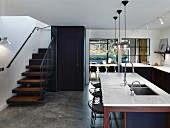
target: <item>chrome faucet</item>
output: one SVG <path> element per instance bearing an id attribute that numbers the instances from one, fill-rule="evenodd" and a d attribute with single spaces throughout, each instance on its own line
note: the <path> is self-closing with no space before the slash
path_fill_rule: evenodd
<path id="1" fill-rule="evenodd" d="M 134 83 L 139 83 L 139 84 L 141 88 L 141 83 L 138 81 L 133 81 L 131 87 L 131 91 L 133 91 L 133 87 Z"/>
<path id="2" fill-rule="evenodd" d="M 123 81 L 124 83 L 123 82 L 124 86 L 127 84 L 126 75 L 126 69 L 127 61 L 125 64 L 124 75 L 124 79 Z M 132 67 L 132 71 L 134 74 L 134 68 L 133 63 L 129 61 L 129 63 L 131 63 Z"/>
<path id="3" fill-rule="evenodd" d="M 138 81 L 133 81 L 131 87 L 130 86 L 131 96 L 134 96 L 134 91 L 133 87 L 134 83 L 139 83 L 140 87 L 141 85 L 142 84 Z"/>

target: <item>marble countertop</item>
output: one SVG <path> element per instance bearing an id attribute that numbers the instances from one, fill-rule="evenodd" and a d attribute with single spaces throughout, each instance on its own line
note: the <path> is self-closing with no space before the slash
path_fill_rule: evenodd
<path id="1" fill-rule="evenodd" d="M 128 106 L 126 107 L 133 106 L 170 106 L 170 95 L 150 82 L 139 75 L 135 73 L 127 73 L 127 80 L 128 84 L 130 84 L 134 81 L 136 80 L 140 81 L 141 84 L 145 84 L 151 89 L 159 95 L 137 95 L 131 96 L 131 94 L 130 87 L 126 85 L 127 86 L 124 86 L 122 85 L 124 76 L 124 73 L 100 73 L 101 83 L 102 87 L 103 101 L 104 106 Z"/>
<path id="2" fill-rule="evenodd" d="M 153 66 L 145 64 L 139 63 L 133 63 L 134 68 L 135 67 L 152 67 L 156 69 L 158 69 L 165 72 L 170 73 L 170 66 Z M 132 67 L 132 65 L 129 63 L 127 63 L 127 67 Z M 123 67 L 125 67 L 125 63 L 123 63 L 119 64 Z"/>
<path id="3" fill-rule="evenodd" d="M 170 66 L 151 66 L 154 68 L 165 72 L 170 73 Z"/>
<path id="4" fill-rule="evenodd" d="M 136 67 L 151 67 L 151 65 L 149 65 L 141 63 L 133 63 L 133 66 Z M 127 66 L 128 67 L 132 67 L 131 63 L 127 63 L 126 67 Z M 119 64 L 123 67 L 125 67 L 125 63 L 123 63 Z"/>
<path id="5" fill-rule="evenodd" d="M 112 66 L 119 66 L 116 64 L 90 64 L 90 66 L 94 66 L 99 67 L 103 66 L 107 67 Z"/>

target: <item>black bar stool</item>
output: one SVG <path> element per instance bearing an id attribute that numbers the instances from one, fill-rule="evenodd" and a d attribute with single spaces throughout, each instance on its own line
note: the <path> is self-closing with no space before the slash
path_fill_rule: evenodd
<path id="1" fill-rule="evenodd" d="M 94 104 L 92 100 L 89 100 L 88 103 L 88 105 L 91 110 L 91 122 L 90 126 L 91 128 L 95 128 L 95 122 L 96 118 L 103 118 L 104 110 L 103 104 Z"/>
<path id="2" fill-rule="evenodd" d="M 89 89 L 90 94 L 93 96 L 93 103 L 100 104 L 98 103 L 102 103 L 102 93 L 101 89 L 97 90 L 96 88 L 93 88 Z"/>
<path id="3" fill-rule="evenodd" d="M 101 90 L 101 81 L 99 76 L 98 80 L 99 78 L 99 82 L 93 82 L 91 83 L 93 87 L 94 86 L 96 88 L 100 88 Z"/>
<path id="4" fill-rule="evenodd" d="M 109 66 L 111 67 L 108 67 L 107 72 L 115 72 L 116 70 L 117 69 L 113 66 Z"/>
<path id="5" fill-rule="evenodd" d="M 90 79 L 93 72 L 94 74 L 95 72 L 95 76 L 97 79 L 97 72 L 96 74 L 97 68 L 98 67 L 92 66 L 89 68 L 90 74 Z"/>
<path id="6" fill-rule="evenodd" d="M 104 66 L 100 66 L 102 67 L 99 67 L 99 72 L 106 72 L 106 68 Z"/>
<path id="7" fill-rule="evenodd" d="M 96 88 L 101 88 L 101 83 L 99 82 L 97 83 L 91 83 L 93 87 L 94 86 Z"/>

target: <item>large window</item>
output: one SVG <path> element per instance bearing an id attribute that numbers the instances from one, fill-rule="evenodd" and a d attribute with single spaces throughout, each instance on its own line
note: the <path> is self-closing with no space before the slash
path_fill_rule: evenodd
<path id="1" fill-rule="evenodd" d="M 103 63 L 116 63 L 117 61 L 117 50 L 114 49 L 113 46 L 115 40 L 113 39 L 90 39 L 90 62 Z"/>
<path id="2" fill-rule="evenodd" d="M 103 63 L 117 63 L 118 61 L 118 52 L 116 48 L 115 50 L 113 45 L 115 41 L 118 41 L 114 39 L 90 39 L 90 62 Z M 126 40 L 128 40 L 130 44 L 130 48 L 124 49 L 122 49 L 122 63 L 130 61 L 134 63 L 138 63 L 147 62 L 149 61 L 150 51 L 150 39 L 134 38 L 129 38 Z"/>
<path id="3" fill-rule="evenodd" d="M 130 44 L 130 48 L 126 50 L 126 54 L 129 56 L 127 56 L 127 60 L 133 62 L 133 63 L 137 63 L 148 62 L 149 60 L 149 58 L 148 58 L 150 55 L 150 39 L 134 38 L 128 38 L 130 39 L 126 39 L 128 40 Z"/>

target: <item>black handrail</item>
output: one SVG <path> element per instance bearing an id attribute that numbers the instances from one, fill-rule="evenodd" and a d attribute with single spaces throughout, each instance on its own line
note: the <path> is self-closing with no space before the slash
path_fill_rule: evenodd
<path id="1" fill-rule="evenodd" d="M 15 55 L 6 68 L 9 68 L 18 55 L 27 42 L 37 28 L 37 32 L 39 29 L 44 29 L 49 27 L 51 26 L 47 26 L 42 28 L 38 27 L 35 27 L 29 35 L 23 44 Z"/>

